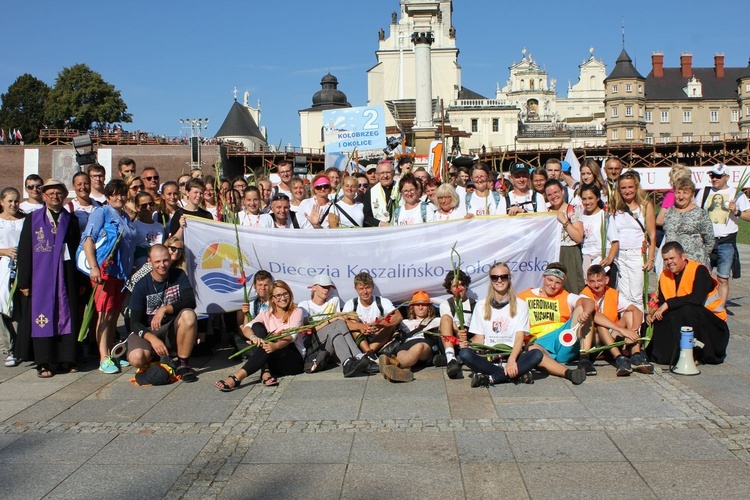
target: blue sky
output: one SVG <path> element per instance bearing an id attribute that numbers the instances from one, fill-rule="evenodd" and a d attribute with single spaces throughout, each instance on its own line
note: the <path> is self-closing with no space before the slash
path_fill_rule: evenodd
<path id="1" fill-rule="evenodd" d="M 399 0 L 363 0 L 356 2 L 314 1 L 191 1 L 63 2 L 47 1 L 15 2 L 5 8 L 0 23 L 0 46 L 5 47 L 0 63 L 0 92 L 5 92 L 17 77 L 28 72 L 52 86 L 60 69 L 84 62 L 120 90 L 134 121 L 124 127 L 173 136 L 181 134 L 179 118 L 209 117 L 208 135 L 215 134 L 233 103 L 232 89 L 250 90 L 252 104 L 262 99 L 262 124 L 268 128 L 270 144 L 299 145 L 299 109 L 308 108 L 322 76 L 330 70 L 353 105 L 366 105 L 367 93 L 366 70 L 375 64 L 378 29 L 388 30 L 391 11 L 399 11 Z M 680 52 L 692 52 L 694 67 L 712 67 L 714 52 L 724 52 L 726 66 L 747 66 L 750 53 L 750 30 L 723 15 L 748 11 L 746 1 L 730 0 L 721 3 L 721 14 L 690 2 L 636 0 L 627 4 L 588 1 L 570 2 L 540 0 L 534 3 L 493 0 L 455 0 L 454 15 L 463 86 L 492 98 L 497 83 L 506 81 L 510 64 L 519 60 L 524 46 L 558 83 L 558 93 L 565 92 L 569 80 L 576 83 L 579 65 L 588 56 L 591 45 L 610 72 L 621 49 L 621 19 L 625 21 L 627 50 L 644 76 L 650 71 L 650 56 L 655 49 L 664 52 L 666 67 L 678 67 Z"/>

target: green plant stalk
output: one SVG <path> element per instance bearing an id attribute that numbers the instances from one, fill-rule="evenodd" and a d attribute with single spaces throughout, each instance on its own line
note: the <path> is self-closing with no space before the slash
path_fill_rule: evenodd
<path id="1" fill-rule="evenodd" d="M 456 290 L 460 282 L 459 278 L 459 274 L 461 263 L 461 258 L 460 253 L 456 250 L 457 240 L 451 248 L 450 257 L 453 270 L 453 276 L 452 289 Z M 463 308 L 463 302 L 460 293 L 454 292 L 454 299 L 456 311 L 456 315 L 459 322 L 459 330 L 465 330 L 466 326 Z M 457 258 L 457 263 L 454 257 L 454 253 Z"/>
<path id="2" fill-rule="evenodd" d="M 606 240 L 607 236 L 608 223 L 606 214 L 602 209 L 602 220 L 600 228 L 601 246 L 601 259 L 605 260 L 607 256 L 607 250 L 606 252 L 607 244 Z"/>
<path id="3" fill-rule="evenodd" d="M 6 311 L 6 315 L 10 317 L 10 311 L 11 309 L 14 296 L 17 289 L 18 283 L 18 278 L 14 279 L 11 288 L 8 301 L 8 306 Z"/>
<path id="4" fill-rule="evenodd" d="M 102 287 L 102 283 L 98 283 L 93 290 L 85 311 L 83 320 L 78 336 L 78 342 L 83 342 L 87 337 L 89 326 L 93 318 L 94 308 L 95 310 L 94 304 L 95 298 Z M 113 246 L 104 262 L 108 264 L 113 257 L 119 245 L 123 232 L 120 232 L 117 237 Z M 106 266 L 102 271 L 102 272 L 106 270 Z"/>
<path id="5" fill-rule="evenodd" d="M 234 227 L 236 239 L 236 246 L 239 270 L 240 270 L 240 281 L 243 287 L 244 297 L 244 302 L 249 304 L 249 293 L 247 285 L 247 279 L 245 274 L 243 258 L 240 242 L 238 228 L 238 224 L 236 220 L 234 223 Z M 249 310 L 245 315 L 246 323 L 248 323 L 253 319 L 252 314 Z"/>
<path id="6" fill-rule="evenodd" d="M 621 347 L 627 344 L 627 340 L 622 340 L 603 346 L 596 347 L 586 350 L 579 351 L 583 354 L 592 354 L 602 352 L 617 347 Z M 639 337 L 635 342 L 645 342 L 644 347 L 647 345 L 647 341 L 650 341 L 650 338 L 644 337 Z"/>
<path id="7" fill-rule="evenodd" d="M 491 346 L 486 345 L 479 343 L 472 342 L 468 343 L 469 348 L 470 348 L 476 351 L 487 351 L 492 353 L 503 354 L 512 354 L 512 347 L 505 344 L 498 344 Z"/>

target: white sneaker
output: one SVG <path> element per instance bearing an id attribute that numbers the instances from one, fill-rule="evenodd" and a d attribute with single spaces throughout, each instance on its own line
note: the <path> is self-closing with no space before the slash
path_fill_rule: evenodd
<path id="1" fill-rule="evenodd" d="M 9 355 L 6 359 L 5 362 L 5 366 L 8 367 L 13 367 L 18 366 L 19 362 L 13 355 Z"/>

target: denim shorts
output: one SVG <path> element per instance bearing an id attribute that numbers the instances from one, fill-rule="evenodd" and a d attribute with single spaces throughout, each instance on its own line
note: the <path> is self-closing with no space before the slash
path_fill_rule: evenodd
<path id="1" fill-rule="evenodd" d="M 729 279 L 732 273 L 732 267 L 734 256 L 734 245 L 731 243 L 723 243 L 716 246 L 715 253 L 716 257 L 716 262 L 712 262 L 712 266 L 716 267 L 718 277 L 725 279 Z"/>

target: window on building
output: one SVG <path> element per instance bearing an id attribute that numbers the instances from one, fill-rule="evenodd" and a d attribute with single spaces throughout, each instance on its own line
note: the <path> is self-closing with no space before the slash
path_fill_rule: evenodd
<path id="1" fill-rule="evenodd" d="M 627 83 L 625 89 L 627 93 L 633 92 L 632 91 L 632 85 Z"/>
<path id="2" fill-rule="evenodd" d="M 653 144 L 653 136 L 647 136 L 645 139 L 645 143 L 650 145 Z"/>
<path id="3" fill-rule="evenodd" d="M 471 131 L 474 132 L 478 132 L 478 119 L 476 118 L 472 118 L 471 121 Z"/>
<path id="4" fill-rule="evenodd" d="M 492 131 L 494 132 L 498 132 L 499 130 L 499 119 L 495 118 L 493 118 L 492 121 Z"/>
<path id="5" fill-rule="evenodd" d="M 616 129 L 612 130 L 612 140 L 618 140 L 618 131 L 619 130 Z"/>
<path id="6" fill-rule="evenodd" d="M 691 123 L 691 111 L 684 111 L 683 114 L 683 123 Z"/>
<path id="7" fill-rule="evenodd" d="M 633 138 L 633 130 L 632 128 L 628 128 L 627 130 L 626 128 L 626 139 L 632 140 Z"/>
<path id="8" fill-rule="evenodd" d="M 720 140 L 720 138 L 719 134 L 715 133 L 712 133 L 711 136 L 711 141 L 713 141 L 715 142 Z"/>
<path id="9" fill-rule="evenodd" d="M 750 92 L 750 84 L 746 84 L 746 92 Z"/>
<path id="10" fill-rule="evenodd" d="M 739 120 L 739 111 L 737 110 L 732 110 L 731 113 L 731 119 L 730 117 L 731 122 L 738 122 Z"/>
<path id="11" fill-rule="evenodd" d="M 612 93 L 618 93 L 618 85 L 613 85 L 612 88 Z"/>
<path id="12" fill-rule="evenodd" d="M 669 133 L 660 133 L 660 142 L 664 143 L 668 143 L 670 138 L 670 137 Z"/>
<path id="13" fill-rule="evenodd" d="M 625 116 L 631 117 L 633 114 L 632 106 L 626 106 L 625 111 Z"/>
<path id="14" fill-rule="evenodd" d="M 642 85 L 639 85 L 638 88 L 638 94 L 642 94 L 643 93 L 643 89 Z"/>
<path id="15" fill-rule="evenodd" d="M 642 118 L 644 117 L 644 111 L 643 107 L 638 106 L 639 117 Z"/>
<path id="16" fill-rule="evenodd" d="M 611 110 L 611 117 L 615 118 L 619 116 L 618 108 L 616 107 L 612 107 Z"/>
<path id="17" fill-rule="evenodd" d="M 653 122 L 652 121 L 652 112 L 650 111 L 646 111 L 645 114 L 645 121 L 649 123 Z"/>
<path id="18" fill-rule="evenodd" d="M 669 123 L 669 111 L 661 111 L 661 123 Z"/>
<path id="19" fill-rule="evenodd" d="M 683 142 L 687 143 L 692 141 L 692 133 L 683 133 L 682 138 L 682 142 Z"/>
<path id="20" fill-rule="evenodd" d="M 749 117 L 750 117 L 750 106 L 746 108 L 746 116 Z"/>
<path id="21" fill-rule="evenodd" d="M 718 110 L 710 110 L 710 122 L 713 123 L 718 123 L 719 121 L 719 114 Z"/>

